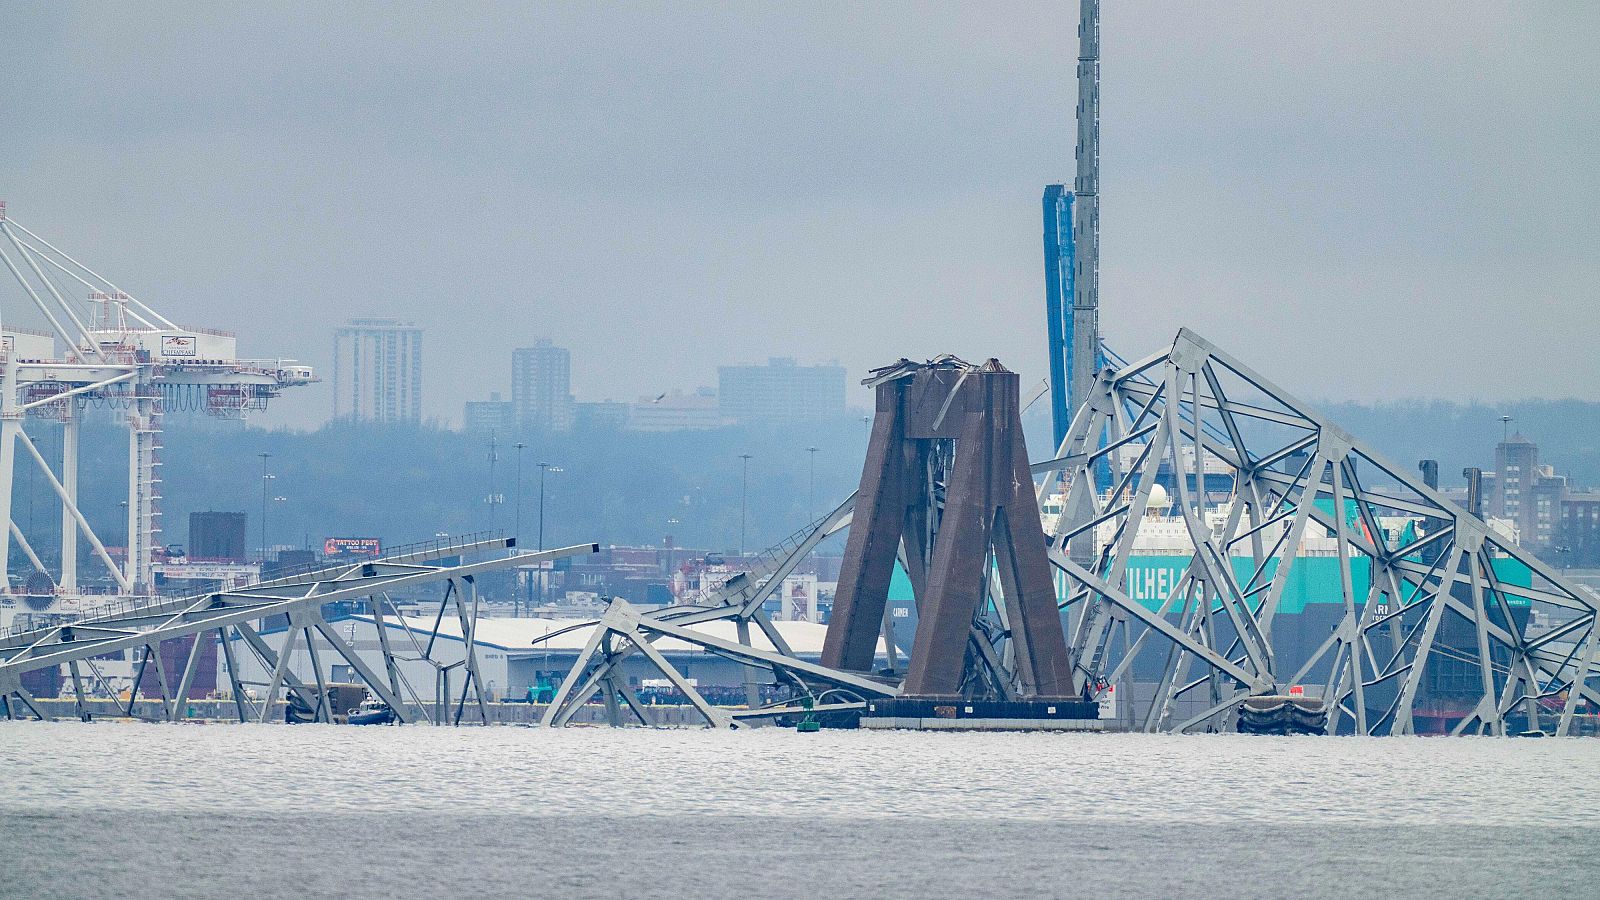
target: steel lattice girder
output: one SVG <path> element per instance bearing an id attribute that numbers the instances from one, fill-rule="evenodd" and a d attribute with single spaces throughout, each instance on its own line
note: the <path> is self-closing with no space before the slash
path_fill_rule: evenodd
<path id="1" fill-rule="evenodd" d="M 618 675 L 625 660 L 638 651 L 693 704 L 710 727 L 735 728 L 739 722 L 787 714 L 859 708 L 863 703 L 823 703 L 832 692 L 844 691 L 860 699 L 896 695 L 899 687 L 858 673 L 843 671 L 798 659 L 761 607 L 764 601 L 780 587 L 785 577 L 826 538 L 851 525 L 857 496 L 853 493 L 834 509 L 741 578 L 733 579 L 702 603 L 641 612 L 622 599 L 615 600 L 600 620 L 577 627 L 593 627 L 591 636 L 541 718 L 544 725 L 565 726 L 596 693 L 603 690 L 611 725 L 622 725 L 618 695 L 642 725 L 652 725 L 648 712 Z M 747 706 L 744 710 L 713 708 L 677 669 L 652 644 L 668 637 L 746 665 Z M 792 702 L 779 708 L 761 708 L 754 680 L 756 672 L 769 673 L 815 705 L 804 709 Z M 692 629 L 694 625 L 717 621 L 735 622 L 738 641 L 730 641 Z M 753 647 L 750 627 L 758 628 L 775 649 L 770 652 Z"/>
<path id="2" fill-rule="evenodd" d="M 1165 655 L 1153 698 L 1140 723 L 1146 730 L 1230 727 L 1231 712 L 1252 694 L 1277 693 L 1306 679 L 1320 680 L 1330 708 L 1329 731 L 1411 734 L 1425 670 L 1449 661 L 1477 678 L 1474 697 L 1454 730 L 1504 734 L 1506 716 L 1521 706 L 1533 728 L 1540 705 L 1559 710 L 1557 733 L 1566 734 L 1580 698 L 1600 704 L 1592 679 L 1599 654 L 1596 599 L 1410 474 L 1198 335 L 1183 329 L 1168 351 L 1101 374 L 1052 461 L 1035 465 L 1041 503 L 1066 484 L 1062 514 L 1049 538 L 1051 559 L 1064 573 L 1079 689 L 1089 678 L 1121 678 L 1143 654 Z M 1272 631 L 1294 564 L 1309 536 L 1338 561 L 1342 618 L 1318 649 L 1297 659 L 1276 649 Z M 1188 562 L 1165 598 L 1152 605 L 1135 600 L 1125 588 L 1125 576 L 1158 480 L 1172 486 L 1174 515 L 1186 537 Z M 1200 712 L 1180 721 L 1174 714 L 1175 701 L 1205 696 Z M 1208 472 L 1232 483 L 1228 498 L 1220 502 L 1206 489 Z M 1413 523 L 1403 537 L 1386 533 L 1383 519 Z M 1531 609 L 1548 625 L 1537 635 L 1528 627 Z M 1365 568 L 1367 589 L 1357 590 L 1351 571 Z"/>
<path id="3" fill-rule="evenodd" d="M 477 613 L 463 605 L 457 585 L 469 584 L 478 573 L 597 552 L 599 545 L 587 544 L 530 553 L 519 553 L 453 566 L 428 565 L 430 559 L 515 548 L 514 538 L 438 547 L 428 553 L 368 562 L 100 616 L 0 640 L 0 697 L 16 696 L 43 718 L 20 682 L 23 673 L 66 664 L 75 670 L 80 661 L 92 667 L 94 658 L 141 648 L 161 666 L 160 656 L 149 651 L 166 641 L 193 637 L 194 643 L 180 685 L 188 685 L 201 642 L 210 633 L 225 634 L 230 628 L 274 670 L 273 681 L 259 718 L 264 721 L 281 682 L 296 691 L 303 685 L 323 680 L 320 668 L 308 679 L 299 679 L 287 665 L 288 649 L 302 634 L 308 643 L 318 634 L 361 675 L 363 681 L 405 721 L 405 703 L 392 686 L 374 672 L 328 627 L 321 610 L 326 604 L 373 597 L 384 593 L 443 581 L 451 584 L 467 645 L 469 671 L 476 667 L 471 640 Z M 284 648 L 275 654 L 260 638 L 250 623 L 278 615 L 286 616 L 290 627 Z M 167 718 L 178 717 L 186 690 L 180 689 L 175 698 L 166 698 L 167 678 L 159 678 Z M 230 640 L 221 640 L 225 653 L 232 653 Z M 479 705 L 482 712 L 482 684 L 478 684 Z M 248 718 L 241 702 L 240 720 Z"/>

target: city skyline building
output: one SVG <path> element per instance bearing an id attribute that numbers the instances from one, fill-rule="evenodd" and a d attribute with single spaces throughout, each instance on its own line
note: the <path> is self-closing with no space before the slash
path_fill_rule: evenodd
<path id="1" fill-rule="evenodd" d="M 463 408 L 463 428 L 468 431 L 510 434 L 516 429 L 516 417 L 514 404 L 510 401 L 504 400 L 500 392 L 491 392 L 488 401 L 465 401 Z"/>
<path id="2" fill-rule="evenodd" d="M 1568 478 L 1555 473 L 1553 467 L 1540 464 L 1538 446 L 1518 431 L 1497 444 L 1495 452 L 1495 477 L 1493 481 L 1490 513 L 1513 521 L 1519 530 L 1523 544 L 1535 548 L 1549 548 L 1554 544 L 1562 519 L 1562 504 L 1568 492 Z"/>
<path id="3" fill-rule="evenodd" d="M 1523 525 L 1522 515 L 1532 488 L 1538 464 L 1538 446 L 1518 432 L 1496 444 L 1494 471 L 1496 475 L 1489 507 L 1490 514 L 1514 520 Z"/>
<path id="4" fill-rule="evenodd" d="M 1554 549 L 1558 544 L 1564 508 L 1571 493 L 1568 476 L 1556 474 L 1551 466 L 1542 466 L 1532 489 L 1529 518 L 1532 524 L 1531 545 L 1542 550 Z"/>
<path id="5" fill-rule="evenodd" d="M 1522 544 L 1565 564 L 1567 560 L 1559 558 L 1581 544 L 1587 559 L 1599 547 L 1592 533 L 1600 507 L 1600 493 L 1576 489 L 1568 475 L 1557 473 L 1552 465 L 1540 463 L 1539 446 L 1517 431 L 1496 444 L 1494 473 L 1485 473 L 1484 481 L 1488 514 L 1510 520 L 1516 527 Z"/>
<path id="6" fill-rule="evenodd" d="M 225 511 L 190 511 L 187 556 L 191 560 L 216 561 L 242 563 L 248 559 L 247 534 L 247 514 L 243 512 Z"/>
<path id="7" fill-rule="evenodd" d="M 414 324 L 391 318 L 354 318 L 335 330 L 333 362 L 333 419 L 386 423 L 421 422 L 422 362 L 422 329 Z"/>
<path id="8" fill-rule="evenodd" d="M 571 355 L 569 350 L 555 345 L 550 339 L 541 338 L 531 346 L 514 350 L 512 360 L 512 401 L 518 426 L 544 431 L 565 431 L 571 428 L 574 410 L 574 399 L 571 392 Z"/>
<path id="9" fill-rule="evenodd" d="M 579 402 L 573 404 L 573 425 L 574 429 L 616 431 L 629 429 L 631 407 L 628 403 L 610 400 L 603 401 Z"/>
<path id="10" fill-rule="evenodd" d="M 719 408 L 723 418 L 742 424 L 768 423 L 783 424 L 818 422 L 845 416 L 846 370 L 836 362 L 824 365 L 801 366 L 795 359 L 774 357 L 765 365 L 719 366 Z"/>
<path id="11" fill-rule="evenodd" d="M 632 405 L 629 427 L 634 430 L 659 432 L 716 429 L 730 423 L 723 417 L 716 391 L 708 387 L 701 387 L 691 394 L 676 391 L 651 397 L 641 397 Z"/>
<path id="12" fill-rule="evenodd" d="M 1600 491 L 1592 490 L 1572 491 L 1561 505 L 1561 520 L 1558 532 L 1557 563 L 1564 568 L 1573 565 L 1587 567 L 1600 564 Z"/>

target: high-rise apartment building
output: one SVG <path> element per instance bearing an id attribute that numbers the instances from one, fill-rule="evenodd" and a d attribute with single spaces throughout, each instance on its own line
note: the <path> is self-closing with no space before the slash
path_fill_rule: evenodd
<path id="1" fill-rule="evenodd" d="M 415 325 L 395 319 L 357 318 L 336 329 L 334 352 L 334 418 L 378 422 L 419 422 L 421 418 L 422 360 L 422 330 Z"/>
<path id="2" fill-rule="evenodd" d="M 722 416 L 744 424 L 761 423 L 809 423 L 841 417 L 845 412 L 845 369 L 838 365 L 800 366 L 794 359 L 772 358 L 766 366 L 719 366 L 719 402 Z"/>
<path id="3" fill-rule="evenodd" d="M 555 346 L 549 339 L 540 339 L 532 346 L 513 351 L 512 380 L 512 400 L 519 426 L 545 431 L 564 431 L 571 428 L 573 417 L 573 398 L 571 394 L 571 357 L 568 349 Z"/>

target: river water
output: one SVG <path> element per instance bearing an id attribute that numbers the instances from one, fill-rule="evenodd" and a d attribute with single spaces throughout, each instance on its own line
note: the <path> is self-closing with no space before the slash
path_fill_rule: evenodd
<path id="1" fill-rule="evenodd" d="M 299 726 L 0 722 L 0 897 L 759 897 L 1394 896 L 1600 896 L 1600 740 L 925 733 L 570 729 Z"/>

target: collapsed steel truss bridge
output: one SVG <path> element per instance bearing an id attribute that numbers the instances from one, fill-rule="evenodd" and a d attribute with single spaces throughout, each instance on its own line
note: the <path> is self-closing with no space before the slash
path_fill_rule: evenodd
<path id="1" fill-rule="evenodd" d="M 1600 706 L 1600 602 L 1480 519 L 1201 337 L 1185 329 L 1165 352 L 1102 371 L 1053 458 L 1032 464 L 1037 503 L 1061 508 L 1040 537 L 1057 574 L 1076 692 L 1094 693 L 1136 675 L 1155 688 L 1133 711 L 1132 726 L 1147 731 L 1230 730 L 1245 699 L 1300 688 L 1327 701 L 1329 733 L 1415 734 L 1420 716 L 1437 714 L 1430 676 L 1443 668 L 1472 685 L 1451 715 L 1454 733 L 1504 734 L 1520 729 L 1568 734 L 1581 701 Z M 260 706 L 236 679 L 232 691 L 240 721 L 265 721 L 281 691 L 327 720 L 327 685 L 314 657 L 310 674 L 287 664 L 294 641 L 328 645 L 402 721 L 444 721 L 406 685 L 385 642 L 382 667 L 369 665 L 323 619 L 324 606 L 428 583 L 446 583 L 438 614 L 456 613 L 464 636 L 467 672 L 455 718 L 473 698 L 481 721 L 489 720 L 473 650 L 479 572 L 591 552 L 593 545 L 440 566 L 442 557 L 511 549 L 511 540 L 456 545 L 157 605 L 114 611 L 0 641 L 0 694 L 6 714 L 48 716 L 20 684 L 23 671 L 67 664 L 80 710 L 96 688 L 110 692 L 93 660 L 131 648 L 159 668 L 161 641 L 217 635 L 226 655 L 239 640 L 272 675 Z M 622 662 L 636 652 L 649 660 L 715 728 L 775 717 L 859 708 L 870 698 L 898 696 L 905 675 L 888 614 L 882 620 L 884 668 L 848 671 L 797 657 L 762 609 L 764 603 L 819 542 L 851 525 L 854 495 L 764 561 L 693 604 L 644 611 L 618 600 L 606 611 L 542 717 L 545 725 L 563 725 L 599 694 L 613 723 L 655 723 L 621 676 Z M 1314 650 L 1274 635 L 1298 561 L 1320 554 L 1337 560 L 1339 618 Z M 665 637 L 743 664 L 748 699 L 744 709 L 712 706 L 654 645 Z M 1002 684 L 1016 678 L 1017 657 L 1004 601 L 1005 580 L 991 572 L 970 635 Z M 1162 598 L 1135 598 L 1126 583 L 1148 522 L 1181 547 L 1186 563 Z M 197 656 L 192 648 L 175 692 L 160 677 L 162 717 L 180 718 Z M 287 623 L 285 646 L 275 653 L 254 624 L 271 616 Z M 789 699 L 762 706 L 758 680 L 789 687 Z M 736 641 L 695 627 L 715 620 L 734 623 Z M 381 641 L 386 603 L 372 603 Z"/>
<path id="2" fill-rule="evenodd" d="M 686 697 L 710 727 L 735 728 L 742 722 L 776 717 L 859 708 L 867 698 L 896 696 L 898 681 L 831 668 L 798 658 L 763 609 L 763 603 L 778 589 L 786 576 L 826 538 L 849 525 L 856 500 L 853 494 L 788 546 L 787 552 L 771 557 L 764 566 L 735 577 L 701 603 L 642 612 L 621 599 L 612 602 L 543 715 L 544 725 L 565 725 L 598 692 L 602 692 L 610 725 L 624 724 L 623 704 L 640 724 L 653 725 L 649 711 L 620 676 L 623 661 L 637 651 Z M 676 639 L 744 665 L 747 706 L 743 710 L 713 707 L 653 645 L 663 638 Z M 761 705 L 757 681 L 760 676 L 790 688 L 790 700 L 767 706 Z M 723 639 L 692 627 L 714 621 L 733 621 L 737 640 Z M 892 629 L 885 618 L 885 645 L 891 671 L 895 666 Z M 770 648 L 758 647 L 751 634 L 754 626 Z"/>
<path id="3" fill-rule="evenodd" d="M 1430 702 L 1427 674 L 1447 665 L 1474 678 L 1472 696 L 1453 733 L 1506 734 L 1510 723 L 1567 734 L 1580 700 L 1599 705 L 1597 600 L 1476 517 L 1203 338 L 1185 329 L 1165 352 L 1102 371 L 1053 458 L 1033 465 L 1038 503 L 1063 506 L 1043 540 L 1058 574 L 1077 692 L 1096 693 L 1137 672 L 1151 678 L 1156 688 L 1131 717 L 1134 728 L 1149 731 L 1232 730 L 1237 707 L 1250 697 L 1307 688 L 1329 703 L 1329 733 L 1415 734 L 1419 703 Z M 747 711 L 710 708 L 650 644 L 670 635 L 771 673 L 818 709 L 859 708 L 869 696 L 896 696 L 905 673 L 893 662 L 894 630 L 883 620 L 891 665 L 877 673 L 831 669 L 795 659 L 760 613 L 760 604 L 788 570 L 780 566 L 705 604 L 643 614 L 620 602 L 608 612 L 544 719 L 559 726 L 611 679 L 623 657 L 640 650 L 693 701 L 709 725 L 725 727 L 762 714 L 752 685 Z M 1338 559 L 1341 618 L 1315 650 L 1302 652 L 1272 636 L 1297 560 L 1310 553 Z M 1124 583 L 1144 522 L 1158 514 L 1177 528 L 1187 562 L 1166 595 L 1153 603 L 1132 597 Z M 1017 660 L 1000 577 L 992 573 L 970 635 L 978 653 L 997 669 L 996 683 L 1014 681 Z M 685 626 L 720 619 L 740 623 L 740 643 L 710 640 Z M 854 495 L 801 542 L 804 552 L 847 523 Z M 651 720 L 621 686 L 610 681 L 611 722 L 620 724 L 618 694 L 644 724 Z M 774 652 L 755 650 L 747 638 L 751 622 L 770 634 Z M 1151 511 L 1157 486 L 1175 498 L 1170 510 Z"/>
<path id="4" fill-rule="evenodd" d="M 1503 734 L 1514 716 L 1529 730 L 1554 717 L 1556 734 L 1567 734 L 1580 699 L 1600 704 L 1596 678 L 1598 600 L 1476 517 L 1195 333 L 1184 329 L 1167 351 L 1101 374 L 1053 460 L 1034 465 L 1043 499 L 1065 484 L 1064 511 L 1048 540 L 1050 557 L 1067 577 L 1063 598 L 1079 681 L 1113 682 L 1141 664 L 1156 675 L 1156 692 L 1135 723 L 1144 730 L 1226 730 L 1237 707 L 1248 697 L 1317 684 L 1330 708 L 1329 733 L 1413 734 L 1428 672 L 1447 664 L 1476 678 L 1453 732 Z M 1312 537 L 1338 560 L 1343 616 L 1317 649 L 1297 655 L 1277 649 L 1272 633 L 1294 566 Z M 1129 596 L 1124 578 L 1157 484 L 1169 486 L 1190 560 L 1166 597 L 1151 605 Z M 1207 490 L 1207 476 L 1221 470 L 1232 485 L 1223 503 Z M 1203 698 L 1200 712 L 1175 718 L 1177 700 Z"/>
<path id="5" fill-rule="evenodd" d="M 280 694 L 292 697 L 318 721 L 331 721 L 337 711 L 330 709 L 328 683 L 318 650 L 319 641 L 336 653 L 401 722 L 426 721 L 442 725 L 450 713 L 443 703 L 428 703 L 404 678 L 397 663 L 404 650 L 390 644 L 384 622 L 389 593 L 444 582 L 438 615 L 453 613 L 460 623 L 466 675 L 454 718 L 458 724 L 470 696 L 480 720 L 488 723 L 486 688 L 479 674 L 474 636 L 480 603 L 474 577 L 481 573 L 597 552 L 597 545 L 587 544 L 530 553 L 514 553 L 515 538 L 439 543 L 411 553 L 323 569 L 195 597 L 141 604 L 124 600 L 108 610 L 69 623 L 0 639 L 0 713 L 12 718 L 29 712 L 43 720 L 51 717 L 22 684 L 23 673 L 66 665 L 70 673 L 78 715 L 85 718 L 91 697 L 121 701 L 95 661 L 131 650 L 139 655 L 138 671 L 126 698 L 125 715 L 134 716 L 146 667 L 158 669 L 160 719 L 183 719 L 199 660 L 211 640 L 221 644 L 238 721 L 265 722 L 282 713 L 277 704 Z M 329 604 L 368 600 L 376 623 L 384 665 L 378 670 L 330 626 L 323 612 Z M 190 647 L 176 689 L 172 689 L 160 652 L 163 641 L 190 640 Z M 266 684 L 249 686 L 241 682 L 235 644 L 240 643 L 272 675 Z M 261 635 L 263 621 L 286 622 L 284 642 L 275 650 Z M 295 645 L 303 640 L 311 671 L 296 672 L 290 662 Z M 488 555 L 479 561 L 442 564 L 442 559 Z M 265 693 L 257 705 L 247 687 L 261 687 Z M 431 656 L 431 640 L 422 657 Z"/>

